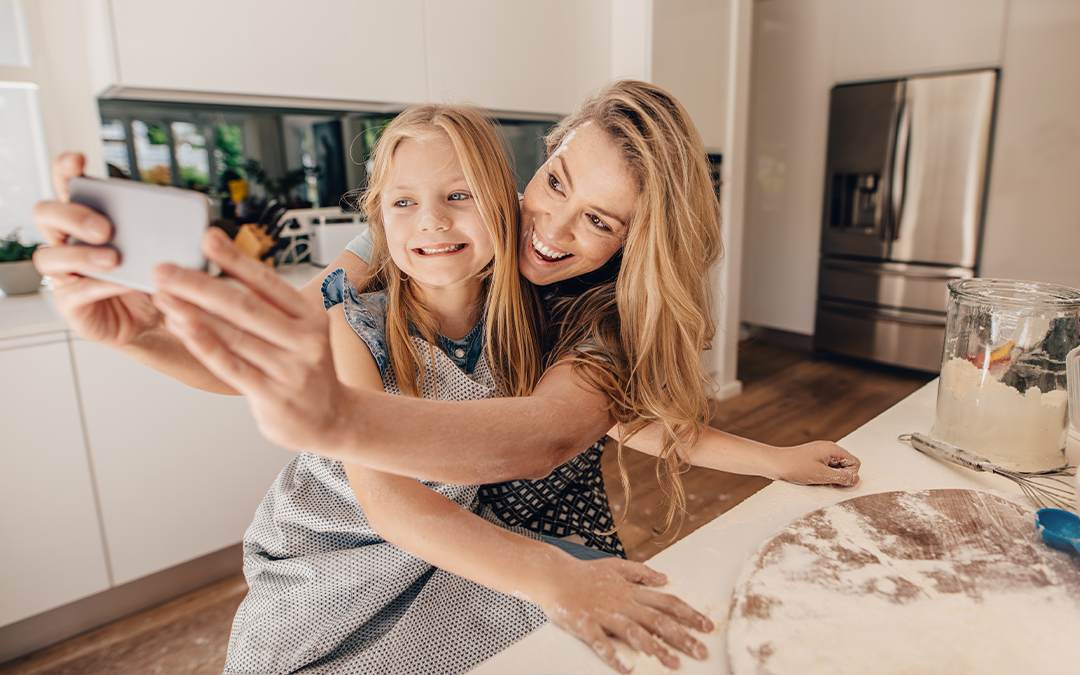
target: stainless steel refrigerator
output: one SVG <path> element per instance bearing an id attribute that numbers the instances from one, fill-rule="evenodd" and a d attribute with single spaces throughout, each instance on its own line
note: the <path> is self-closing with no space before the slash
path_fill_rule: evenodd
<path id="1" fill-rule="evenodd" d="M 949 280 L 976 276 L 997 78 L 997 70 L 984 71 L 835 86 L 831 94 L 822 239 L 814 343 L 816 349 L 927 371 L 940 369 Z"/>

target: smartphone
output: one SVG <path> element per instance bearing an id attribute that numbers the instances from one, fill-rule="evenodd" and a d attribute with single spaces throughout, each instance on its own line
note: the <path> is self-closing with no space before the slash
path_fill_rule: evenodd
<path id="1" fill-rule="evenodd" d="M 151 271 L 156 265 L 167 262 L 190 268 L 205 270 L 207 263 L 201 249 L 201 239 L 210 222 L 210 206 L 208 198 L 203 193 L 178 188 L 144 184 L 133 180 L 77 177 L 70 181 L 70 197 L 72 202 L 82 204 L 104 215 L 112 222 L 114 229 L 113 238 L 107 245 L 120 253 L 120 264 L 108 273 L 86 272 L 87 276 L 131 287 L 152 294 L 156 289 L 151 279 Z M 88 245 L 70 237 L 68 243 Z"/>

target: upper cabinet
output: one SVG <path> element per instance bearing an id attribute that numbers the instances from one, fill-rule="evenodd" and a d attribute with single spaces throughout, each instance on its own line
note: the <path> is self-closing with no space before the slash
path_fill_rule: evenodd
<path id="1" fill-rule="evenodd" d="M 611 58 L 610 3 L 606 0 L 550 0 L 544 3 L 491 0 L 438 1 L 434 0 L 321 0 L 301 6 L 286 0 L 192 0 L 178 5 L 137 0 L 112 0 L 117 86 L 179 92 L 199 92 L 399 104 L 427 101 L 473 101 L 495 110 L 567 114 L 588 92 L 609 79 Z"/>
<path id="2" fill-rule="evenodd" d="M 869 2 L 865 0 L 833 0 L 832 43 L 834 81 L 842 82 L 996 66 L 1000 66 L 1008 0 L 904 0 L 900 2 Z"/>
<path id="3" fill-rule="evenodd" d="M 396 0 L 387 3 L 370 0 L 321 0 L 300 4 L 286 0 L 189 0 L 183 3 L 162 3 L 139 0 L 111 0 L 118 84 L 129 87 L 255 95 L 408 103 L 425 100 L 424 0 Z"/>
<path id="4" fill-rule="evenodd" d="M 425 3 L 429 83 L 429 98 L 434 101 L 470 101 L 497 110 L 565 114 L 571 112 L 589 92 L 609 80 L 611 69 L 610 3 L 606 0 L 547 0 L 543 2 L 507 2 L 503 0 L 456 0 L 452 2 L 429 1 Z"/>

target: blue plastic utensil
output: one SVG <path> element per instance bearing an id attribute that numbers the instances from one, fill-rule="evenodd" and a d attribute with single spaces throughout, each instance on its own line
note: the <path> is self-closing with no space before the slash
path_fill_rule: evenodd
<path id="1" fill-rule="evenodd" d="M 1080 517 L 1068 511 L 1057 509 L 1047 508 L 1036 511 L 1035 522 L 1037 529 L 1047 543 L 1056 548 L 1067 550 L 1075 549 L 1080 554 Z"/>

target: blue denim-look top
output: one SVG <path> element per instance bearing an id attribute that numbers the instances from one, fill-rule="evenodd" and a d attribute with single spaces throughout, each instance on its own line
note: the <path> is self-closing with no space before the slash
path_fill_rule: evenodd
<path id="1" fill-rule="evenodd" d="M 344 304 L 346 318 L 350 325 L 371 351 L 381 375 L 385 375 L 389 359 L 385 335 L 385 321 L 387 298 L 385 292 L 359 294 L 349 281 L 344 269 L 340 268 L 330 273 L 325 279 L 322 285 L 323 302 L 326 309 L 338 304 Z M 436 344 L 467 376 L 472 374 L 483 350 L 483 322 L 480 321 L 465 338 L 456 341 L 438 334 Z"/>

